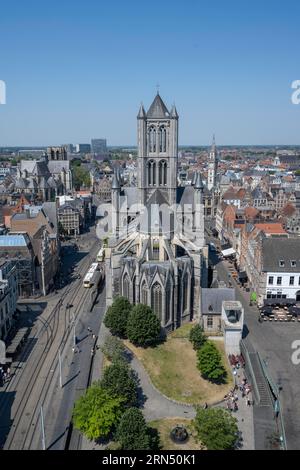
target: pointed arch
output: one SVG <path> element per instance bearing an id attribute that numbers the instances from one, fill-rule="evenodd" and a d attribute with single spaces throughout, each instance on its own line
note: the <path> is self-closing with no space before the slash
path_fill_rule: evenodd
<path id="1" fill-rule="evenodd" d="M 189 307 L 189 279 L 187 271 L 184 276 L 183 283 L 183 312 L 185 312 Z"/>
<path id="2" fill-rule="evenodd" d="M 123 296 L 130 300 L 130 282 L 128 274 L 126 273 L 123 278 Z"/>
<path id="3" fill-rule="evenodd" d="M 148 305 L 148 288 L 146 282 L 144 281 L 141 288 L 141 303 L 145 305 Z"/>
<path id="4" fill-rule="evenodd" d="M 151 306 L 153 310 L 159 319 L 162 321 L 163 313 L 162 291 L 162 289 L 161 285 L 157 282 L 155 282 L 152 287 L 151 294 Z"/>
<path id="5" fill-rule="evenodd" d="M 136 292 L 136 276 L 134 276 L 133 279 L 133 284 L 132 295 L 133 293 L 132 298 L 132 303 L 135 304 L 137 303 Z"/>

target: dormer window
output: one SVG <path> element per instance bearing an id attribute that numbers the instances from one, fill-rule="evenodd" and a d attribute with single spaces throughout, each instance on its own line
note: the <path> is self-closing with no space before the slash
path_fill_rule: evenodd
<path id="1" fill-rule="evenodd" d="M 279 266 L 281 267 L 285 267 L 285 261 L 284 260 L 280 260 L 279 262 Z"/>
<path id="2" fill-rule="evenodd" d="M 291 267 L 296 267 L 296 260 L 291 260 Z"/>

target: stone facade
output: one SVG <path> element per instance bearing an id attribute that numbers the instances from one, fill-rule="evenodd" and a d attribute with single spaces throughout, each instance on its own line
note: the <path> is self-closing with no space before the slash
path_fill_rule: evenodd
<path id="1" fill-rule="evenodd" d="M 207 278 L 207 252 L 204 239 L 204 219 L 202 198 L 204 187 L 199 173 L 191 186 L 177 187 L 178 125 L 178 116 L 175 106 L 169 111 L 158 93 L 147 113 L 141 105 L 137 118 L 138 124 L 138 176 L 137 187 L 125 187 L 119 172 L 115 173 L 112 183 L 112 212 L 114 235 L 109 241 L 109 247 L 106 251 L 106 284 L 107 306 L 118 295 L 126 296 L 133 304 L 140 303 L 150 305 L 160 319 L 162 325 L 167 330 L 171 330 L 194 318 L 199 320 L 201 288 L 206 286 Z"/>

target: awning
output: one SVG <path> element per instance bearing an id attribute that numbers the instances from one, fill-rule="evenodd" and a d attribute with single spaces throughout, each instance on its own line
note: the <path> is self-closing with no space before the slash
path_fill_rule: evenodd
<path id="1" fill-rule="evenodd" d="M 237 252 L 232 248 L 230 248 L 222 251 L 222 255 L 225 257 L 234 255 Z"/>
<path id="2" fill-rule="evenodd" d="M 10 355 L 14 354 L 17 350 L 20 344 L 28 334 L 29 330 L 28 328 L 21 328 L 13 339 L 11 343 L 7 348 L 6 350 L 6 354 L 10 354 Z"/>

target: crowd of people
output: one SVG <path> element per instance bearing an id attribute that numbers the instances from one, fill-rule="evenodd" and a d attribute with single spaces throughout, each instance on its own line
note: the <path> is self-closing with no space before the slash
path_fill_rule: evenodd
<path id="1" fill-rule="evenodd" d="M 239 404 L 239 398 L 238 391 L 240 391 L 242 395 L 242 399 L 245 399 L 246 405 L 249 406 L 253 405 L 253 403 L 251 399 L 251 387 L 248 383 L 246 378 L 244 378 L 240 384 L 236 384 L 235 386 L 224 398 L 226 401 L 226 405 L 227 409 L 234 412 L 238 411 L 239 407 L 238 402 Z"/>

